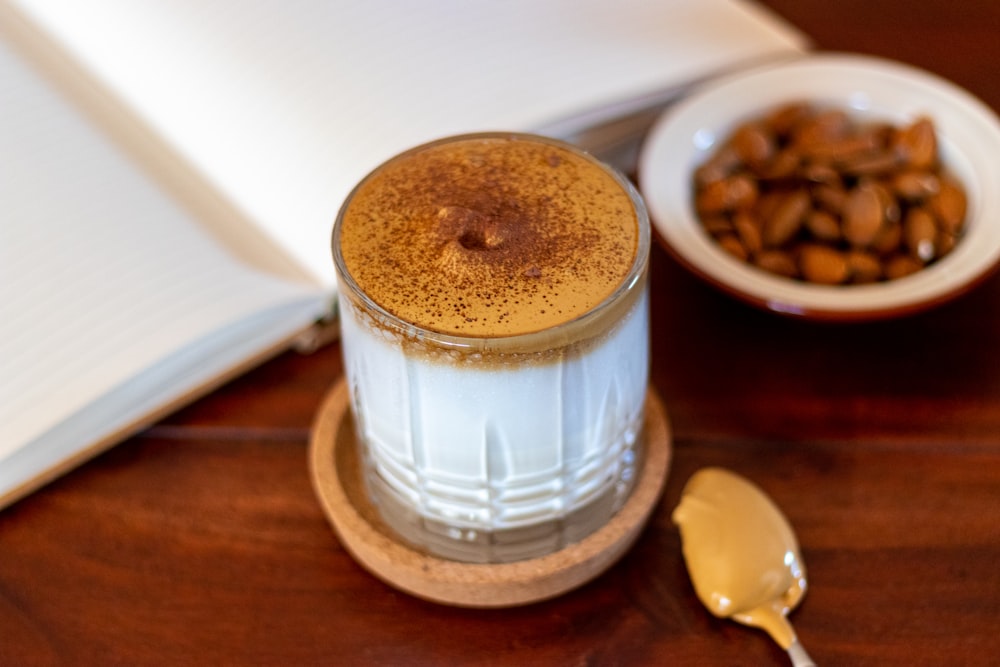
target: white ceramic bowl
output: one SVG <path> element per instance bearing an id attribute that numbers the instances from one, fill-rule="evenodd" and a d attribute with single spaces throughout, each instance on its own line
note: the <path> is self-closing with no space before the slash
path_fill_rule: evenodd
<path id="1" fill-rule="evenodd" d="M 666 112 L 650 131 L 639 158 L 638 179 L 656 231 L 669 250 L 692 271 L 720 289 L 756 306 L 784 314 L 812 319 L 856 321 L 891 317 L 923 310 L 961 295 L 986 278 L 1000 261 L 1000 122 L 994 112 L 970 93 L 941 78 L 906 65 L 865 56 L 841 54 L 818 54 L 738 73 L 705 86 Z M 944 167 L 959 178 L 967 190 L 968 208 L 964 235 L 951 253 L 926 268 L 905 278 L 865 285 L 828 286 L 805 283 L 766 273 L 729 255 L 703 230 L 692 207 L 692 173 L 742 121 L 756 117 L 780 104 L 799 100 L 843 108 L 862 120 L 878 118 L 901 125 L 925 114 L 934 120 Z"/>

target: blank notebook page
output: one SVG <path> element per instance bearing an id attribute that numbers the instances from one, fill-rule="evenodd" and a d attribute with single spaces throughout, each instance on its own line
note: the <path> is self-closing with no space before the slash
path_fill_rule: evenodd
<path id="1" fill-rule="evenodd" d="M 318 312 L 316 288 L 282 281 L 244 267 L 198 228 L 196 223 L 55 92 L 42 82 L 28 65 L 0 41 L 0 233 L 0 472 L 7 456 L 100 395 L 227 322 L 238 321 L 284 302 L 310 303 L 310 312 Z"/>

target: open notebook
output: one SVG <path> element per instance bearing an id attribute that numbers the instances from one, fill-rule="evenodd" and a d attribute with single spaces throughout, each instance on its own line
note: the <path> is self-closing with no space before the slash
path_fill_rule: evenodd
<path id="1" fill-rule="evenodd" d="M 440 136 L 478 130 L 541 131 L 570 138 L 589 125 L 640 109 L 687 81 L 765 58 L 793 54 L 805 48 L 803 37 L 754 5 L 722 0 L 438 0 L 422 3 L 382 0 L 87 0 L 0 0 L 0 507 L 235 374 L 288 346 L 335 312 L 334 278 L 328 243 L 333 217 L 350 188 L 376 164 L 403 149 Z"/>

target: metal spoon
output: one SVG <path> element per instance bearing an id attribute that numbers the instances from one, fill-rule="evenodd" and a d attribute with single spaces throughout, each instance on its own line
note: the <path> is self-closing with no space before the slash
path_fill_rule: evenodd
<path id="1" fill-rule="evenodd" d="M 686 484 L 680 501 L 672 516 L 681 533 L 683 554 L 695 590 L 702 603 L 716 616 L 763 629 L 788 653 L 794 667 L 816 667 L 800 643 L 787 617 L 803 598 L 807 587 L 805 569 L 796 538 L 788 521 L 770 498 L 754 484 L 733 472 L 720 468 L 705 468 L 695 473 Z"/>

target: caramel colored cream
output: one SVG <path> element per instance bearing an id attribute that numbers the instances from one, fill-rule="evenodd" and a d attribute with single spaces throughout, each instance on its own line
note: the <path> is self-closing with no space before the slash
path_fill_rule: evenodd
<path id="1" fill-rule="evenodd" d="M 620 286 L 631 270 L 638 246 L 638 219 L 628 193 L 605 168 L 586 157 L 554 144 L 519 140 L 516 135 L 497 135 L 447 143 L 406 154 L 385 164 L 359 185 L 341 221 L 340 245 L 346 269 L 360 288 L 382 308 L 403 320 L 432 331 L 459 336 L 501 337 L 536 332 L 573 319 L 596 307 Z"/>
<path id="2" fill-rule="evenodd" d="M 685 486 L 680 503 L 673 513 L 673 519 L 680 529 L 684 556 L 695 591 L 701 601 L 714 615 L 764 629 L 786 651 L 796 642 L 796 635 L 786 616 L 798 603 L 806 592 L 805 570 L 794 533 L 778 507 L 757 486 L 740 476 L 720 468 L 705 468 L 694 474 Z"/>

